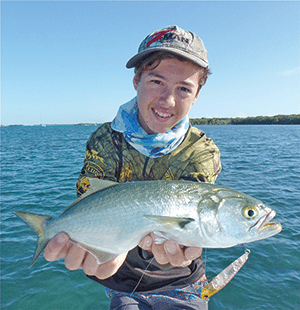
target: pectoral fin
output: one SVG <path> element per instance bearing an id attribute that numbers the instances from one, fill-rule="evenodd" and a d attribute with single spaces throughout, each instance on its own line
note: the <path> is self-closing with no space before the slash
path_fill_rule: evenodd
<path id="1" fill-rule="evenodd" d="M 82 248 L 87 251 L 94 256 L 97 261 L 98 264 L 101 264 L 106 262 L 118 256 L 118 254 L 101 251 L 90 246 L 89 246 L 82 244 L 70 239 L 71 242 Z"/>
<path id="2" fill-rule="evenodd" d="M 162 216 L 150 215 L 152 216 L 145 215 L 144 217 L 148 219 L 149 220 L 154 221 L 162 225 L 167 228 L 171 228 L 175 226 L 178 228 L 183 229 L 185 229 L 185 226 L 190 223 L 194 221 L 195 220 L 191 218 L 179 217 L 174 217 Z"/>

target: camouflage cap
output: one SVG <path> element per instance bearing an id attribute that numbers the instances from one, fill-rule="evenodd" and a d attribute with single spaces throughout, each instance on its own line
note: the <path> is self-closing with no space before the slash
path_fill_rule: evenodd
<path id="1" fill-rule="evenodd" d="M 151 53 L 159 51 L 164 51 L 172 53 L 178 55 L 187 59 L 193 62 L 202 67 L 207 68 L 208 64 L 207 52 L 203 42 L 195 33 L 188 31 L 182 29 L 175 25 L 174 26 L 170 26 L 154 32 L 147 36 L 141 43 L 138 50 L 138 53 L 129 60 L 126 65 L 127 68 L 132 68 L 136 66 L 143 58 Z"/>

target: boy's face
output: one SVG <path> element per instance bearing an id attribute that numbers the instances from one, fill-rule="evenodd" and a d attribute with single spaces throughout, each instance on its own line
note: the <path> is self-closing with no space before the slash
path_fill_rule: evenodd
<path id="1" fill-rule="evenodd" d="M 203 74 L 196 65 L 188 61 L 180 61 L 176 59 L 163 59 L 156 68 L 143 71 L 139 83 L 134 76 L 134 86 L 137 92 L 137 100 L 139 109 L 138 118 L 141 126 L 148 134 L 161 133 L 167 132 L 186 116 L 190 109 L 197 99 L 198 95 L 197 91 L 199 86 L 199 81 Z"/>

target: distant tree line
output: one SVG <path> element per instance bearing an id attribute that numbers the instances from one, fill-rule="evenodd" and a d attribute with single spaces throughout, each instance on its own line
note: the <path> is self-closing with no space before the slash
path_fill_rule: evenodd
<path id="1" fill-rule="evenodd" d="M 300 125 L 300 114 L 292 114 L 290 115 L 286 115 L 264 116 L 259 116 L 242 118 L 236 117 L 238 118 L 195 118 L 190 120 L 192 125 L 280 125 L 295 124 Z"/>
<path id="2" fill-rule="evenodd" d="M 260 116 L 241 118 L 194 118 L 190 119 L 191 125 L 265 125 L 285 125 L 289 124 L 294 125 L 300 125 L 300 114 L 292 114 L 290 115 L 286 115 L 264 116 Z M 73 125 L 88 126 L 98 126 L 102 123 L 80 123 L 78 124 L 62 124 L 58 125 L 54 124 L 48 125 L 46 126 L 69 126 Z M 7 125 L 8 127 L 13 126 L 25 126 L 21 124 L 16 124 L 14 125 Z M 7 126 L 0 125 L 2 128 Z M 43 126 L 41 125 L 33 125 L 36 126 Z"/>

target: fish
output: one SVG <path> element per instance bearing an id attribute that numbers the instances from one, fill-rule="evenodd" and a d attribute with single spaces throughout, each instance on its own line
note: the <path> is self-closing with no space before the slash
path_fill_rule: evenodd
<path id="1" fill-rule="evenodd" d="M 71 241 L 92 254 L 96 258 L 98 265 L 105 262 L 136 247 L 142 238 L 151 232 L 159 232 L 163 239 L 171 239 L 185 246 L 192 246 L 206 248 L 227 248 L 237 245 L 256 241 L 274 236 L 282 230 L 281 224 L 276 222 L 269 222 L 275 217 L 276 212 L 258 200 L 240 192 L 217 185 L 187 181 L 137 181 L 122 183 L 96 179 L 90 179 L 89 190 L 63 211 L 58 217 L 54 217 L 21 211 L 14 211 L 14 214 L 28 225 L 38 237 L 36 249 L 30 266 L 32 266 L 48 243 L 52 238 L 62 231 L 67 233 Z"/>

